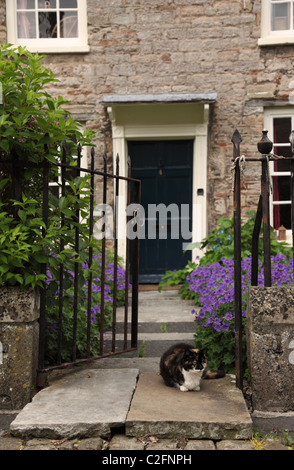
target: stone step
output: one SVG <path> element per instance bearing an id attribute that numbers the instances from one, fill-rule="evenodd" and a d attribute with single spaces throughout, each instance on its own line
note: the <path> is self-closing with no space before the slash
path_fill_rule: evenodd
<path id="1" fill-rule="evenodd" d="M 122 354 L 126 357 L 136 357 L 140 356 L 149 357 L 155 357 L 160 356 L 171 346 L 178 342 L 185 342 L 193 345 L 194 337 L 194 331 L 190 331 L 165 333 L 160 333 L 144 332 L 140 331 L 138 334 L 138 347 L 136 351 L 130 351 Z M 110 353 L 112 346 L 112 335 L 110 331 L 104 335 L 104 353 Z M 121 334 L 116 334 L 116 351 L 124 350 L 124 335 L 120 333 Z M 127 336 L 128 342 L 128 348 L 130 347 L 131 343 L 130 344 L 131 336 L 129 332 Z"/>
<path id="2" fill-rule="evenodd" d="M 86 369 L 81 371 L 68 374 L 48 387 L 40 391 L 33 399 L 31 403 L 27 404 L 10 425 L 10 430 L 13 435 L 19 437 L 31 436 L 31 437 L 55 439 L 98 436 L 105 438 L 110 438 L 113 429 L 124 426 L 129 408 L 136 385 L 139 373 L 139 369 L 127 369 L 119 370 L 115 369 L 105 370 Z"/>
<path id="3" fill-rule="evenodd" d="M 219 380 L 204 381 L 200 392 L 182 392 L 175 388 L 166 387 L 157 372 L 139 372 L 139 369 L 88 369 L 71 373 L 39 392 L 29 404 L 24 407 L 10 426 L 11 434 L 17 437 L 31 436 L 37 438 L 62 439 L 82 438 L 98 436 L 108 440 L 117 429 L 125 428 L 126 436 L 141 437 L 150 434 L 163 438 L 209 439 L 215 440 L 230 439 L 250 439 L 252 431 L 252 423 L 241 392 L 236 387 L 233 379 L 229 376 Z"/>
<path id="4" fill-rule="evenodd" d="M 122 353 L 124 357 L 134 358 L 135 357 L 160 357 L 167 349 L 173 345 L 178 341 L 182 341 L 189 342 L 189 344 L 193 345 L 193 339 L 186 336 L 185 338 L 181 337 L 177 340 L 173 339 L 148 340 L 143 343 L 143 341 L 139 339 L 138 342 L 138 348 L 134 351 L 130 351 Z M 110 353 L 111 349 L 111 343 L 106 343 L 104 349 L 104 353 Z M 123 341 L 117 341 L 116 346 L 117 344 L 117 351 L 123 350 Z M 129 343 L 128 347 L 132 346 Z"/>
<path id="5" fill-rule="evenodd" d="M 149 332 L 144 333 L 140 332 L 138 336 L 139 341 L 171 341 L 175 342 L 186 341 L 192 342 L 194 338 L 194 332 L 185 332 L 163 333 L 147 333 Z M 112 336 L 111 332 L 107 332 L 104 336 L 105 341 L 111 341 Z M 124 334 L 116 334 L 117 341 L 124 341 Z M 128 333 L 127 337 L 130 341 L 131 337 L 131 333 Z"/>
<path id="6" fill-rule="evenodd" d="M 145 357 L 154 357 L 161 356 L 165 350 L 177 342 L 186 342 L 192 345 L 194 344 L 195 324 L 194 322 L 168 322 L 163 324 L 152 322 L 149 323 L 145 322 L 138 324 L 138 350 L 124 353 L 125 357 L 137 357 L 139 354 Z M 116 350 L 119 351 L 124 349 L 124 325 L 118 322 L 116 330 Z M 112 346 L 112 332 L 109 331 L 104 334 L 104 353 L 110 353 Z M 131 326 L 129 323 L 127 326 L 127 333 L 128 347 L 130 347 L 131 333 L 130 334 Z"/>
<path id="7" fill-rule="evenodd" d="M 184 322 L 150 322 L 144 321 L 146 322 L 138 322 L 138 333 L 161 333 L 161 334 L 177 332 L 195 332 L 196 326 L 194 321 Z M 117 322 L 116 327 L 116 332 L 122 334 L 124 330 L 124 322 Z M 127 323 L 127 331 L 131 331 L 131 323 Z"/>
<path id="8" fill-rule="evenodd" d="M 138 436 L 151 435 L 161 438 L 176 438 L 180 436 L 184 438 L 221 440 L 226 439 L 250 439 L 252 435 L 252 421 L 244 401 L 242 392 L 236 388 L 235 379 L 230 376 L 219 379 L 202 381 L 200 392 L 182 392 L 178 389 L 165 386 L 160 376 L 152 372 L 144 372 L 140 376 L 126 421 L 126 436 Z"/>

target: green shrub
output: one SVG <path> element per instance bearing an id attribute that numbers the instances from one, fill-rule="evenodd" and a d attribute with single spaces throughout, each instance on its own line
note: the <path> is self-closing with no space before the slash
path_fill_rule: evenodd
<path id="1" fill-rule="evenodd" d="M 56 253 L 63 260 L 67 251 L 69 257 L 73 255 L 73 238 L 74 220 L 72 216 L 78 207 L 84 215 L 89 201 L 89 186 L 87 178 L 76 178 L 69 181 L 70 189 L 65 198 L 57 201 L 51 193 L 48 227 L 42 222 L 42 187 L 44 163 L 52 164 L 62 161 L 62 143 L 68 147 L 68 163 L 74 166 L 77 147 L 74 141 L 79 142 L 81 146 L 90 145 L 92 133 L 88 130 L 81 132 L 80 125 L 65 109 L 66 102 L 62 97 L 54 98 L 49 95 L 45 88 L 47 84 L 56 81 L 51 71 L 42 66 L 43 56 L 31 53 L 24 48 L 13 48 L 9 45 L 1 45 L 0 50 L 0 79 L 2 87 L 2 104 L 0 108 L 0 202 L 1 213 L 0 224 L 0 285 L 19 285 L 24 288 L 41 286 L 44 279 L 41 269 L 41 263 L 52 261 L 51 252 Z M 88 243 L 88 233 L 87 220 L 81 222 L 81 238 L 84 243 Z M 50 175 L 51 182 L 56 179 L 59 169 L 51 164 Z M 64 253 L 59 253 L 57 246 L 62 236 L 67 247 Z M 60 220 L 62 212 L 67 219 L 68 225 L 66 229 L 61 227 Z M 18 193 L 16 193 L 16 178 L 18 182 Z"/>
<path id="2" fill-rule="evenodd" d="M 64 293 L 62 355 L 62 361 L 70 360 L 72 347 L 73 291 L 73 273 L 75 265 L 79 265 L 79 291 L 77 321 L 77 355 L 84 354 L 86 345 L 87 317 L 87 280 L 91 269 L 93 275 L 91 325 L 92 345 L 91 353 L 96 355 L 99 348 L 99 339 L 100 318 L 98 310 L 101 300 L 100 286 L 101 286 L 99 258 L 102 244 L 89 235 L 89 205 L 91 190 L 89 176 L 74 176 L 74 168 L 77 160 L 78 148 L 91 145 L 93 132 L 88 129 L 82 131 L 80 123 L 74 119 L 66 109 L 67 102 L 61 97 L 53 98 L 46 89 L 47 85 L 56 82 L 52 72 L 42 65 L 43 56 L 31 53 L 23 47 L 14 48 L 10 45 L 1 45 L 0 50 L 0 76 L 2 95 L 0 109 L 0 285 L 16 285 L 26 289 L 42 287 L 47 283 L 46 348 L 46 362 L 55 361 L 57 338 L 59 265 L 64 265 Z M 60 167 L 54 164 L 62 162 L 63 148 L 67 149 L 67 164 L 71 166 L 67 173 L 66 195 L 58 199 L 50 190 L 48 222 L 46 227 L 42 219 L 42 203 L 43 171 L 44 164 L 50 166 L 50 181 L 56 181 L 61 172 Z M 109 326 L 112 316 L 113 288 L 113 280 L 110 273 L 106 281 L 105 296 L 105 327 Z M 90 269 L 87 265 L 89 247 L 93 248 L 94 261 Z M 78 225 L 79 231 L 79 254 L 75 251 L 75 230 Z M 117 297 L 119 304 L 122 300 L 124 287 L 120 282 Z M 107 252 L 107 270 L 111 269 L 113 254 Z M 43 272 L 43 264 L 47 264 L 47 274 Z M 78 222 L 75 215 L 78 210 L 80 217 Z M 120 279 L 124 278 L 124 273 L 120 272 Z M 64 248 L 60 249 L 62 239 Z M 63 217 L 64 225 L 60 224 Z M 18 180 L 17 191 L 15 184 Z"/>

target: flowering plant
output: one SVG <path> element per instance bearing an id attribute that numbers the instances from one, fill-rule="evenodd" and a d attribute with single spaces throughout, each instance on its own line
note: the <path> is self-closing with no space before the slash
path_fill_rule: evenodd
<path id="1" fill-rule="evenodd" d="M 101 307 L 101 253 L 93 257 L 93 262 L 90 270 L 87 262 L 83 262 L 79 274 L 79 288 L 77 310 L 77 337 L 76 341 L 77 349 L 77 357 L 85 357 L 87 346 L 87 326 L 88 304 L 88 279 L 91 270 L 93 277 L 91 291 L 91 324 L 90 351 L 92 356 L 99 355 L 100 341 Z M 67 261 L 64 273 L 63 310 L 62 323 L 62 346 L 61 355 L 64 362 L 70 361 L 72 356 L 73 322 L 74 288 L 74 259 Z M 47 272 L 48 296 L 48 302 L 46 314 L 46 363 L 56 363 L 58 328 L 59 291 L 56 284 L 57 273 L 52 270 Z M 113 256 L 112 252 L 106 252 L 106 258 L 105 275 L 104 298 L 104 331 L 111 325 L 112 320 L 114 291 L 114 269 Z M 126 276 L 124 268 L 118 264 L 117 271 L 117 280 L 116 303 L 118 307 L 124 304 Z"/>
<path id="2" fill-rule="evenodd" d="M 206 347 L 209 360 L 209 367 L 215 369 L 222 369 L 228 372 L 235 372 L 235 334 L 234 327 L 235 323 L 234 302 L 234 260 L 222 258 L 221 262 L 205 265 L 201 265 L 187 277 L 187 282 L 195 300 L 195 305 L 201 306 L 199 310 L 193 309 L 192 313 L 195 315 L 196 327 L 195 341 L 196 347 Z M 271 257 L 272 269 L 272 285 L 279 286 L 293 284 L 293 259 L 281 254 Z M 251 256 L 241 261 L 242 294 L 243 351 L 246 351 L 245 325 L 246 321 L 247 291 L 251 283 Z M 264 285 L 264 269 L 262 264 L 259 260 L 259 268 L 258 285 Z M 244 371 L 246 367 L 246 354 L 244 354 Z"/>
<path id="3" fill-rule="evenodd" d="M 187 284 L 186 279 L 189 274 L 196 269 L 198 265 L 210 265 L 221 261 L 223 258 L 230 259 L 234 256 L 234 218 L 221 217 L 217 221 L 215 228 L 210 233 L 207 237 L 202 240 L 200 247 L 203 252 L 203 256 L 197 261 L 189 261 L 183 269 L 166 271 L 159 284 L 159 292 L 164 286 L 171 285 L 180 285 L 180 294 L 182 298 L 189 299 L 196 297 Z M 248 258 L 251 254 L 252 246 L 252 235 L 256 216 L 256 212 L 252 210 L 246 213 L 247 218 L 241 228 L 242 233 L 241 240 L 241 245 L 242 259 Z M 291 248 L 284 242 L 277 241 L 273 229 L 271 229 L 271 253 L 274 255 L 281 253 L 291 256 Z M 263 255 L 263 243 L 260 237 L 258 249 L 260 257 Z M 191 247 L 193 250 L 193 243 Z"/>

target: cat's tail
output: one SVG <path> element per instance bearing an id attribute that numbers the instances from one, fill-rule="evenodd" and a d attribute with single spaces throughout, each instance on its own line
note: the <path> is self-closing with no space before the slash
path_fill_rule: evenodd
<path id="1" fill-rule="evenodd" d="M 206 379 L 216 379 L 224 377 L 226 375 L 224 371 L 219 370 L 217 371 L 213 371 L 207 370 L 209 371 L 206 371 L 203 378 Z"/>

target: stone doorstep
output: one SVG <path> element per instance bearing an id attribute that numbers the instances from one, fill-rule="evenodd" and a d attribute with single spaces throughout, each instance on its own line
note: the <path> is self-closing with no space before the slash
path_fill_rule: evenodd
<path id="1" fill-rule="evenodd" d="M 151 433 L 160 439 L 181 437 L 191 439 L 237 439 L 242 440 L 251 439 L 252 423 L 241 392 L 235 386 L 230 375 L 222 379 L 203 382 L 203 392 L 183 392 L 165 386 L 160 376 L 155 372 L 143 372 L 139 377 L 139 369 L 86 369 L 57 380 L 49 387 L 38 393 L 34 398 L 18 415 L 10 426 L 11 433 L 16 437 L 30 436 L 35 438 L 66 439 L 93 437 L 100 437 L 110 439 L 114 428 L 125 427 L 127 437 L 138 437 Z"/>
<path id="2" fill-rule="evenodd" d="M 113 428 L 124 426 L 127 414 L 136 385 L 139 373 L 138 369 L 109 369 L 102 370 L 87 369 L 67 375 L 41 391 L 34 397 L 31 403 L 27 404 L 10 425 L 10 432 L 17 437 L 23 437 L 30 436 L 39 438 L 60 439 L 64 438 L 71 439 L 77 437 L 100 437 L 109 438 Z"/>
<path id="3" fill-rule="evenodd" d="M 151 434 L 161 438 L 175 438 L 179 436 L 190 439 L 210 439 L 214 440 L 233 439 L 250 439 L 252 434 L 252 421 L 246 406 L 242 392 L 236 388 L 235 381 L 228 375 L 222 379 L 212 380 L 203 380 L 200 392 L 181 392 L 175 388 L 166 387 L 160 376 L 153 372 L 145 372 L 140 375 L 127 418 L 126 423 L 126 435 L 131 437 Z"/>

